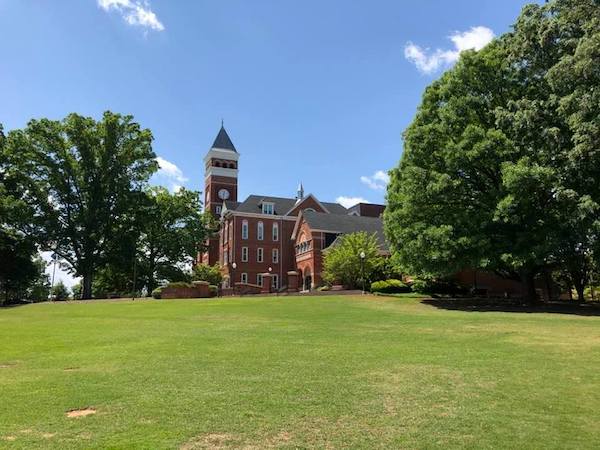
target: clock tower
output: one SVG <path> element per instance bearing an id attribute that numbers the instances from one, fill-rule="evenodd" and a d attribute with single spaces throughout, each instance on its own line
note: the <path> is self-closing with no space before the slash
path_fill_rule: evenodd
<path id="1" fill-rule="evenodd" d="M 222 205 L 224 201 L 237 202 L 238 166 L 239 155 L 222 123 L 222 125 L 213 144 L 204 158 L 205 168 L 205 180 L 204 199 L 205 211 L 210 211 L 216 218 L 220 217 Z M 213 265 L 218 262 L 219 254 L 218 243 L 219 239 L 217 237 L 209 240 L 209 250 L 202 257 L 202 263 Z"/>

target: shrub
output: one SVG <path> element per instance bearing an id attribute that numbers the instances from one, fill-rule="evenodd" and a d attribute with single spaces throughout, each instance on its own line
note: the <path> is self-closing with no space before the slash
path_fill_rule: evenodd
<path id="1" fill-rule="evenodd" d="M 216 297 L 218 294 L 218 286 L 214 285 L 209 285 L 209 292 L 211 297 Z"/>
<path id="2" fill-rule="evenodd" d="M 162 288 L 161 287 L 157 287 L 159 288 L 154 289 L 151 294 L 153 298 L 157 299 L 161 299 Z"/>
<path id="3" fill-rule="evenodd" d="M 452 280 L 436 279 L 416 278 L 412 285 L 412 290 L 419 293 L 431 295 L 435 294 L 442 295 L 463 295 L 468 293 L 468 289 L 460 285 Z"/>
<path id="4" fill-rule="evenodd" d="M 331 286 L 327 285 L 325 285 L 320 287 L 316 290 L 321 291 L 329 291 L 331 290 Z"/>
<path id="5" fill-rule="evenodd" d="M 171 282 L 166 285 L 166 287 L 179 288 L 190 288 L 195 286 L 193 284 L 181 281 L 176 281 L 178 282 Z"/>
<path id="6" fill-rule="evenodd" d="M 52 299 L 55 301 L 63 301 L 68 300 L 70 292 L 68 288 L 66 287 L 62 281 L 59 281 L 51 290 Z"/>
<path id="7" fill-rule="evenodd" d="M 404 293 L 411 292 L 411 288 L 404 283 L 400 280 L 394 279 L 390 279 L 388 280 L 379 281 L 371 283 L 371 292 L 388 293 Z"/>
<path id="8" fill-rule="evenodd" d="M 219 265 L 210 266 L 205 264 L 198 264 L 193 268 L 192 275 L 192 281 L 207 281 L 211 285 L 217 285 L 221 283 L 222 279 L 222 276 Z"/>

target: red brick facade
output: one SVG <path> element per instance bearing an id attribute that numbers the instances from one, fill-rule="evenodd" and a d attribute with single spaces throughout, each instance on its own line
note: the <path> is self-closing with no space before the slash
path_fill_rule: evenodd
<path id="1" fill-rule="evenodd" d="M 328 214 L 347 215 L 348 211 L 339 204 L 323 203 L 310 194 L 305 196 L 301 185 L 295 198 L 283 198 L 251 196 L 242 203 L 237 201 L 238 190 L 237 175 L 239 155 L 223 128 L 205 158 L 205 208 L 213 213 L 220 221 L 219 234 L 208 241 L 208 251 L 198 257 L 198 261 L 209 265 L 220 264 L 225 281 L 223 287 L 228 290 L 235 282 L 236 290 L 240 283 L 265 285 L 261 281 L 268 273 L 274 290 L 292 290 L 311 289 L 321 284 L 322 256 L 322 233 L 312 234 L 309 229 L 300 237 L 316 247 L 307 251 L 297 245 L 298 239 L 292 239 L 292 235 L 298 221 L 300 212 L 308 210 Z M 264 203 L 268 204 L 270 209 L 265 209 Z"/>

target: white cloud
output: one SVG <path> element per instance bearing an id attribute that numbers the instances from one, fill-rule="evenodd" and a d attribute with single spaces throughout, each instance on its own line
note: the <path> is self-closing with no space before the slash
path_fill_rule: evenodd
<path id="1" fill-rule="evenodd" d="M 480 50 L 494 38 L 494 34 L 492 30 L 483 26 L 476 26 L 467 31 L 461 32 L 455 32 L 448 37 L 454 43 L 454 49 L 450 50 L 437 49 L 432 53 L 428 49 L 424 49 L 410 42 L 406 44 L 404 51 L 405 58 L 414 63 L 419 71 L 428 74 L 433 73 L 442 67 L 446 67 L 457 61 L 461 52 L 470 49 Z"/>
<path id="2" fill-rule="evenodd" d="M 184 183 L 186 183 L 188 179 L 177 165 L 161 157 L 157 157 L 156 160 L 159 166 L 159 169 L 153 176 L 155 184 L 167 184 L 169 188 L 172 192 L 176 192 L 181 189 Z"/>
<path id="3" fill-rule="evenodd" d="M 162 31 L 166 28 L 159 20 L 155 13 L 151 10 L 149 2 L 146 0 L 97 0 L 99 7 L 106 11 L 114 10 L 118 11 L 123 18 L 129 25 L 142 27 L 147 29 L 151 29 L 157 31 Z"/>
<path id="4" fill-rule="evenodd" d="M 377 170 L 372 176 L 361 176 L 360 178 L 361 182 L 365 184 L 370 188 L 376 190 L 384 190 L 389 182 L 389 175 L 385 172 L 381 170 Z"/>
<path id="5" fill-rule="evenodd" d="M 336 202 L 340 204 L 346 208 L 349 208 L 359 203 L 371 203 L 365 199 L 361 197 L 354 197 L 340 196 L 336 198 Z"/>

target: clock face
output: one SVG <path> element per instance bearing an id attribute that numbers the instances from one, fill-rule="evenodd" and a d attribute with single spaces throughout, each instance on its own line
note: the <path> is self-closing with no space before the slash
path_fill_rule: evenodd
<path id="1" fill-rule="evenodd" d="M 229 197 L 229 191 L 226 189 L 220 189 L 218 192 L 218 194 L 219 198 L 223 200 L 227 200 Z"/>

